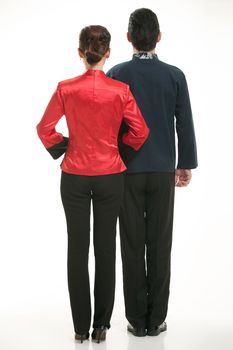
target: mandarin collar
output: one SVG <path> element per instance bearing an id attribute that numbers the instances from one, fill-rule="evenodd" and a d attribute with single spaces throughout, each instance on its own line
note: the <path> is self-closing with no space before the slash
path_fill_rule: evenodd
<path id="1" fill-rule="evenodd" d="M 153 53 L 144 52 L 141 52 L 133 54 L 133 60 L 157 60 L 158 58 L 157 54 Z"/>
<path id="2" fill-rule="evenodd" d="M 103 70 L 98 69 L 94 70 L 96 69 L 89 69 L 83 74 L 90 76 L 105 76 L 105 74 Z"/>

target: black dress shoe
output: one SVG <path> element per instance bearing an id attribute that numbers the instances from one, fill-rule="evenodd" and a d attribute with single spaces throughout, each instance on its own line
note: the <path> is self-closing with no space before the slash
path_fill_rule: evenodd
<path id="1" fill-rule="evenodd" d="M 105 340 L 106 338 L 106 333 L 108 328 L 105 326 L 97 326 L 99 327 L 95 327 L 92 333 L 92 340 L 97 343 L 101 343 L 100 342 Z"/>
<path id="2" fill-rule="evenodd" d="M 130 324 L 128 324 L 127 329 L 130 332 L 135 336 L 140 337 L 142 337 L 146 336 L 146 329 L 142 327 L 134 327 Z"/>
<path id="3" fill-rule="evenodd" d="M 82 344 L 83 342 L 83 341 L 88 339 L 89 337 L 89 332 L 83 334 L 75 333 L 75 340 L 80 341 Z"/>
<path id="4" fill-rule="evenodd" d="M 163 322 L 161 325 L 157 326 L 152 326 L 148 327 L 147 331 L 147 335 L 152 336 L 157 336 L 162 332 L 166 331 L 167 330 L 167 326 L 166 322 Z"/>

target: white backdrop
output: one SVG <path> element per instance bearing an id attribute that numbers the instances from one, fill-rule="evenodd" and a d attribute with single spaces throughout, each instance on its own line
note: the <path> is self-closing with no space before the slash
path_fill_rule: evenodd
<path id="1" fill-rule="evenodd" d="M 77 55 L 78 35 L 81 28 L 90 24 L 101 24 L 106 26 L 112 34 L 111 56 L 105 67 L 105 71 L 115 64 L 131 58 L 132 48 L 126 40 L 128 17 L 133 10 L 140 7 L 149 7 L 157 13 L 162 31 L 162 41 L 158 44 L 157 52 L 160 59 L 181 68 L 186 74 L 191 98 L 198 145 L 199 167 L 193 173 L 193 181 L 187 189 L 176 189 L 176 200 L 170 305 L 168 319 L 171 323 L 179 320 L 189 323 L 195 320 L 206 324 L 207 329 L 218 322 L 224 326 L 221 335 L 216 330 L 215 337 L 220 349 L 230 349 L 233 339 L 224 344 L 225 335 L 230 333 L 233 309 L 232 252 L 233 236 L 232 173 L 233 169 L 232 106 L 232 67 L 233 1 L 229 0 L 128 0 L 115 2 L 107 0 L 98 1 L 50 0 L 0 0 L 0 38 L 1 152 L 1 199 L 0 274 L 1 278 L 0 319 L 0 348 L 6 350 L 14 349 L 9 339 L 15 328 L 20 326 L 24 333 L 33 321 L 41 335 L 46 326 L 51 326 L 47 316 L 51 314 L 57 315 L 55 325 L 56 333 L 62 333 L 62 316 L 69 324 L 68 329 L 72 330 L 66 280 L 66 225 L 59 192 L 60 171 L 59 166 L 61 160 L 54 161 L 40 143 L 35 129 L 54 90 L 58 81 L 81 74 L 84 69 Z M 119 238 L 117 238 L 117 284 L 113 323 L 125 327 L 121 275 L 121 263 L 119 249 Z M 90 259 L 90 270 L 93 278 L 93 259 Z M 59 128 L 65 132 L 66 128 L 62 120 Z M 19 343 L 25 340 L 22 334 Z"/>

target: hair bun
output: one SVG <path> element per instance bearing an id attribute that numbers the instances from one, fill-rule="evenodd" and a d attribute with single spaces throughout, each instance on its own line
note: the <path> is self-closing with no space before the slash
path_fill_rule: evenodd
<path id="1" fill-rule="evenodd" d="M 97 63 L 102 59 L 102 55 L 97 53 L 97 52 L 90 51 L 86 51 L 85 54 L 87 62 L 91 65 L 92 64 Z"/>

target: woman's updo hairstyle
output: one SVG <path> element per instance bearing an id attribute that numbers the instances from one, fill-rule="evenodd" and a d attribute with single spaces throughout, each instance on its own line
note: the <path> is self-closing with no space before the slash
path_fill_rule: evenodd
<path id="1" fill-rule="evenodd" d="M 107 51 L 108 51 L 111 38 L 111 36 L 107 29 L 105 27 L 98 25 L 91 25 L 82 29 L 79 36 L 79 48 L 83 53 L 84 54 L 87 61 L 90 65 L 93 65 L 99 62 Z"/>

